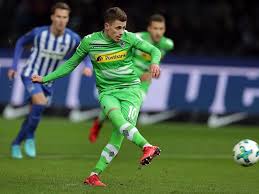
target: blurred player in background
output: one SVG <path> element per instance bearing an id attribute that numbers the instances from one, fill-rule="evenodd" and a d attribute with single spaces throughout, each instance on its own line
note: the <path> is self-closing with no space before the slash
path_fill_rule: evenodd
<path id="1" fill-rule="evenodd" d="M 155 14 L 150 17 L 147 29 L 147 32 L 142 32 L 136 33 L 140 38 L 147 41 L 156 47 L 161 51 L 161 56 L 164 57 L 166 53 L 172 50 L 174 46 L 174 44 L 172 40 L 164 36 L 166 29 L 166 23 L 165 18 L 159 14 Z M 151 57 L 149 54 L 137 49 L 134 49 L 133 56 L 134 69 L 141 81 L 141 88 L 143 97 L 145 97 L 147 93 L 151 83 L 151 75 L 149 71 L 149 67 L 151 63 Z M 95 119 L 91 128 L 89 132 L 89 141 L 93 143 L 95 142 L 99 134 L 101 128 L 106 118 L 104 113 L 101 111 L 97 119 Z"/>
<path id="2" fill-rule="evenodd" d="M 43 85 L 31 82 L 31 77 L 33 74 L 46 75 L 56 69 L 60 61 L 64 59 L 67 56 L 71 55 L 78 45 L 79 45 L 80 39 L 79 35 L 66 27 L 68 23 L 71 9 L 66 3 L 58 2 L 51 9 L 51 20 L 52 22 L 50 26 L 37 27 L 20 38 L 19 39 L 16 44 L 12 68 L 9 69 L 8 74 L 9 79 L 13 79 L 16 75 L 18 60 L 20 59 L 23 49 L 27 45 L 32 45 L 32 51 L 29 58 L 26 63 L 26 65 L 21 72 L 21 78 L 26 91 L 28 93 L 31 104 L 30 112 L 22 124 L 19 132 L 15 139 L 13 140 L 11 148 L 11 155 L 13 158 L 20 159 L 23 157 L 21 150 L 21 144 L 24 140 L 24 152 L 30 157 L 36 157 L 35 136 L 35 131 L 40 121 L 42 113 L 48 104 L 53 91 L 52 83 L 50 83 Z"/>
<path id="3" fill-rule="evenodd" d="M 43 77 L 38 75 L 32 75 L 33 82 L 46 83 L 66 75 L 72 71 L 88 54 L 92 61 L 96 79 L 96 83 L 99 93 L 99 99 L 102 109 L 113 124 L 114 128 L 109 142 L 102 151 L 101 156 L 95 167 L 92 171 L 89 177 L 85 179 L 84 183 L 93 186 L 107 186 L 99 180 L 99 176 L 107 167 L 112 160 L 117 154 L 125 137 L 143 150 L 143 155 L 140 160 L 141 165 L 148 165 L 154 157 L 160 154 L 160 150 L 157 146 L 153 146 L 140 134 L 139 130 L 135 127 L 140 107 L 142 103 L 142 96 L 140 88 L 140 80 L 134 71 L 132 60 L 132 49 L 137 48 L 151 55 L 151 60 L 150 70 L 152 78 L 158 78 L 160 74 L 159 64 L 161 56 L 161 52 L 157 48 L 138 37 L 133 33 L 125 31 L 127 19 L 126 13 L 118 7 L 114 7 L 107 10 L 104 17 L 104 31 L 96 32 L 84 37 L 73 56 L 55 71 Z"/>
<path id="4" fill-rule="evenodd" d="M 72 121 L 81 121 L 77 119 L 77 113 L 80 112 L 80 101 L 79 97 L 80 93 L 80 86 L 82 78 L 82 74 L 83 75 L 87 77 L 91 77 L 92 75 L 92 68 L 90 68 L 91 64 L 89 57 L 87 57 L 87 59 L 83 62 L 85 63 L 80 64 L 77 69 L 73 72 L 69 78 L 66 95 L 64 96 L 65 100 L 65 106 L 71 110 L 70 112 L 70 116 Z M 5 106 L 3 113 L 3 117 L 7 119 L 16 119 L 23 116 L 27 115 L 30 111 L 30 104 L 24 100 L 27 100 L 25 94 L 25 88 L 23 87 L 23 83 L 20 76 L 16 76 L 14 80 L 13 79 L 11 95 L 9 102 L 9 104 Z M 21 69 L 23 69 L 24 64 L 23 60 L 20 60 L 16 74 L 20 74 Z M 92 116 L 90 114 L 90 118 L 96 118 L 96 114 Z M 81 117 L 78 118 L 80 119 L 82 120 L 86 118 L 81 116 Z M 75 117 L 72 118 L 71 115 Z M 97 108 L 95 112 L 97 112 Z M 88 113 L 87 116 L 89 115 Z"/>

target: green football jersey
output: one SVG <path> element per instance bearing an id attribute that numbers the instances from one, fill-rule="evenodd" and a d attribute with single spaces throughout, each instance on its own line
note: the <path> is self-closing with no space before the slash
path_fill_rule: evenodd
<path id="1" fill-rule="evenodd" d="M 160 50 L 162 58 L 164 57 L 166 53 L 173 49 L 174 45 L 173 41 L 170 39 L 163 36 L 160 40 L 159 42 L 154 42 L 151 37 L 149 32 L 140 32 L 135 34 L 137 35 L 137 36 L 153 45 Z M 148 71 L 149 65 L 152 64 L 151 57 L 149 54 L 137 49 L 134 49 L 133 54 L 133 62 L 135 66 L 136 70 L 137 73 L 140 74 L 145 73 L 143 72 Z"/>
<path id="2" fill-rule="evenodd" d="M 151 60 L 152 64 L 159 64 L 161 56 L 161 52 L 155 47 L 146 41 L 140 38 L 133 33 L 125 31 L 120 41 L 121 42 L 116 42 L 111 39 L 102 31 L 90 34 L 84 37 L 73 56 L 62 65 L 53 72 L 44 77 L 43 78 L 43 83 L 51 81 L 64 76 L 69 73 L 88 55 L 89 55 L 92 63 L 96 79 L 96 84 L 99 92 L 105 91 L 113 89 L 129 87 L 139 85 L 140 81 L 134 70 L 134 66 L 132 60 L 133 53 L 133 49 L 137 49 L 149 54 L 151 56 Z"/>

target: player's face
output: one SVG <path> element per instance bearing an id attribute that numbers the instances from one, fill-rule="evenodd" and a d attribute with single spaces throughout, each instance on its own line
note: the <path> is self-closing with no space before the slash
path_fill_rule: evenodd
<path id="1" fill-rule="evenodd" d="M 125 30 L 126 26 L 126 21 L 123 22 L 118 20 L 116 20 L 110 23 L 105 23 L 105 30 L 108 36 L 116 42 L 119 42 Z"/>
<path id="2" fill-rule="evenodd" d="M 164 35 L 165 31 L 165 24 L 164 22 L 152 21 L 150 25 L 148 27 L 148 32 L 150 33 L 151 37 L 154 42 L 159 42 L 163 35 Z"/>
<path id="3" fill-rule="evenodd" d="M 64 9 L 56 9 L 54 13 L 51 15 L 52 25 L 55 30 L 60 32 L 64 31 L 64 30 L 66 27 L 69 20 L 69 11 Z"/>

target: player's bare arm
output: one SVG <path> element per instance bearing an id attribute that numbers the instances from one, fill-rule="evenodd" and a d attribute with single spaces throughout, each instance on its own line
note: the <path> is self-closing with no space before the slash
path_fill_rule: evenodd
<path id="1" fill-rule="evenodd" d="M 85 67 L 83 70 L 83 75 L 87 77 L 91 77 L 93 73 L 92 70 L 93 69 L 89 67 Z"/>
<path id="2" fill-rule="evenodd" d="M 14 69 L 9 69 L 8 72 L 8 76 L 9 80 L 13 80 L 15 77 L 17 73 Z"/>
<path id="3" fill-rule="evenodd" d="M 31 80 L 33 81 L 31 82 L 38 83 L 42 83 L 43 81 L 42 76 L 36 75 L 32 75 Z"/>

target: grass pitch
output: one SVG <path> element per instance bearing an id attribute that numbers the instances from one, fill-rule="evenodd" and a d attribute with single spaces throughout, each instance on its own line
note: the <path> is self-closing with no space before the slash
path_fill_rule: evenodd
<path id="1" fill-rule="evenodd" d="M 117 193 L 121 194 L 132 193 L 196 193 L 200 194 L 217 193 L 247 193 L 251 194 L 259 193 L 259 178 L 258 174 L 259 164 L 251 167 L 242 167 L 234 163 L 232 159 L 232 147 L 241 139 L 249 138 L 259 142 L 259 129 L 254 126 L 235 126 L 216 129 L 209 129 L 204 125 L 189 123 L 173 123 L 169 122 L 160 124 L 139 127 L 140 131 L 152 144 L 158 145 L 162 148 L 161 156 L 155 159 L 150 166 L 138 170 L 138 161 L 142 152 L 133 144 L 125 140 L 117 158 L 111 164 L 101 176 L 101 180 L 109 186 L 105 188 L 95 188 L 84 185 L 83 181 L 95 165 L 104 146 L 108 142 L 112 127 L 110 123 L 106 123 L 97 142 L 93 144 L 88 143 L 88 132 L 91 122 L 79 123 L 72 123 L 65 119 L 44 117 L 37 131 L 37 158 L 33 159 L 25 157 L 21 160 L 14 160 L 9 157 L 10 143 L 17 132 L 22 120 L 5 120 L 0 118 L 0 194 L 27 193 L 63 193 Z"/>

